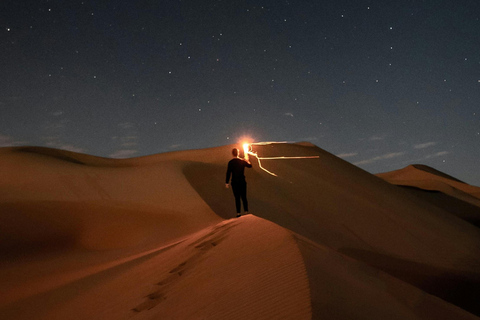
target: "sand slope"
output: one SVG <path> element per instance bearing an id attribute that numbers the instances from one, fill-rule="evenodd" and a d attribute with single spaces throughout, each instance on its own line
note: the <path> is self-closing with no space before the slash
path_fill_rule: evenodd
<path id="1" fill-rule="evenodd" d="M 308 279 L 302 257 L 294 239 L 288 231 L 266 221 L 251 216 L 241 220 L 229 220 L 204 229 L 169 245 L 96 269 L 64 285 L 9 305 L 0 314 L 7 318 L 70 319 L 128 319 L 133 317 L 139 319 L 269 319 L 274 318 L 311 319 Z"/>
<path id="2" fill-rule="evenodd" d="M 411 165 L 402 169 L 384 173 L 377 174 L 377 176 L 395 185 L 411 186 L 426 190 L 435 191 L 439 191 L 452 196 L 471 203 L 475 205 L 480 205 L 480 187 L 473 186 L 465 183 L 430 167 L 423 165 Z"/>
<path id="3" fill-rule="evenodd" d="M 384 173 L 377 174 L 377 176 L 392 184 L 402 187 L 418 197 L 459 217 L 479 227 L 480 227 L 480 188 L 475 186 L 469 185 L 427 166 L 421 165 L 411 165 L 402 169 Z"/>
<path id="4" fill-rule="evenodd" d="M 262 165 L 279 176 L 274 177 L 259 169 L 257 159 L 252 159 L 254 168 L 246 172 L 252 215 L 234 219 L 233 195 L 224 187 L 225 171 L 232 146 L 176 152 L 126 160 L 107 159 L 51 149 L 26 147 L 0 149 L 0 228 L 0 284 L 0 319 L 121 319 L 125 318 L 204 319 L 311 319 L 477 319 L 472 313 L 480 315 L 476 298 L 480 293 L 480 230 L 472 224 L 432 203 L 366 172 L 310 144 L 271 144 L 253 147 L 260 157 L 291 156 L 318 156 L 318 159 L 262 160 Z"/>

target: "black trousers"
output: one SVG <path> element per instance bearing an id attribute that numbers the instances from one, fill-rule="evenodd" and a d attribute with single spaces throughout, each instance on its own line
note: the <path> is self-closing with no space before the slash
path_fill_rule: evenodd
<path id="1" fill-rule="evenodd" d="M 236 209 L 237 213 L 241 213 L 241 200 L 243 203 L 243 207 L 245 212 L 248 212 L 248 202 L 246 194 L 247 190 L 246 186 L 246 182 L 232 182 L 231 185 L 235 200 Z"/>

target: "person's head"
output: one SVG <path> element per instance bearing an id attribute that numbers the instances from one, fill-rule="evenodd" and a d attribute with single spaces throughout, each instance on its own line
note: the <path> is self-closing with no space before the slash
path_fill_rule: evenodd
<path id="1" fill-rule="evenodd" d="M 232 150 L 232 154 L 234 157 L 238 157 L 239 151 L 237 148 L 233 148 Z"/>

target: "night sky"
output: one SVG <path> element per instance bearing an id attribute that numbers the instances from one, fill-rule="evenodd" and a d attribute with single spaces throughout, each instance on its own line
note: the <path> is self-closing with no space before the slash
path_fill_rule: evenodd
<path id="1" fill-rule="evenodd" d="M 244 136 L 260 141 L 308 141 L 372 173 L 394 170 L 413 163 L 426 164 L 471 184 L 480 185 L 480 1 L 386 0 L 277 1 L 269 0 L 185 0 L 93 1 L 3 0 L 0 4 L 1 75 L 0 80 L 0 146 L 34 145 L 58 148 L 106 157 L 125 158 L 178 150 L 204 148 L 234 143 Z"/>

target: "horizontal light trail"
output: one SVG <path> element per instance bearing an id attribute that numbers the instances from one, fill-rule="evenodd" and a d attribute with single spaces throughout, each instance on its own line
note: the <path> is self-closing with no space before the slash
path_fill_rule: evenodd
<path id="1" fill-rule="evenodd" d="M 278 157 L 260 157 L 260 159 L 265 160 L 280 160 L 297 159 L 310 159 L 319 158 L 319 156 L 296 156 L 292 157 L 280 156 Z"/>
<path id="2" fill-rule="evenodd" d="M 278 141 L 280 142 L 274 141 L 271 141 L 267 142 L 259 142 L 249 144 L 251 145 L 264 145 L 277 144 L 281 144 L 290 143 L 287 141 Z"/>
<path id="3" fill-rule="evenodd" d="M 244 150 L 248 161 L 248 155 L 251 155 L 257 158 L 258 163 L 260 168 L 264 171 L 273 176 L 277 176 L 278 175 L 264 168 L 261 163 L 261 160 L 279 160 L 302 159 L 312 159 L 319 158 L 319 156 L 289 156 L 267 157 L 259 157 L 257 153 L 258 152 L 253 151 L 252 145 L 266 145 L 280 143 L 288 143 L 286 142 L 259 142 L 255 143 L 251 143 L 249 144 L 247 143 L 243 145 Z"/>

